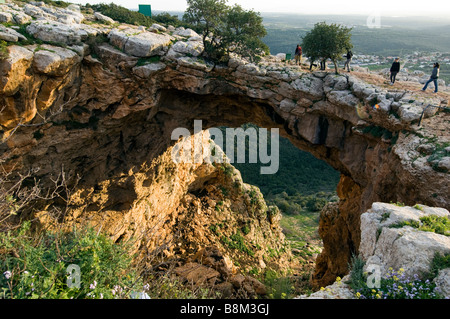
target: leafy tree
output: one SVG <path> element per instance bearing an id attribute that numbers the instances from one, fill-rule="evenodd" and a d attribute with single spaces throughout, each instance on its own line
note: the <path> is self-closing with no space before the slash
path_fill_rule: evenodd
<path id="1" fill-rule="evenodd" d="M 337 61 L 341 60 L 344 54 L 353 47 L 351 40 L 351 32 L 352 28 L 348 28 L 337 24 L 331 24 L 329 25 L 324 22 L 315 24 L 314 28 L 303 37 L 302 46 L 304 54 L 308 57 L 311 62 L 311 66 L 314 61 L 321 59 L 321 62 L 325 62 L 329 58 L 334 64 L 336 73 L 338 73 Z"/>
<path id="2" fill-rule="evenodd" d="M 171 15 L 171 14 L 167 12 L 163 12 L 153 16 L 153 19 L 159 23 L 161 23 L 167 25 L 171 25 L 177 27 L 181 25 L 181 21 L 179 20 L 177 15 Z"/>
<path id="3" fill-rule="evenodd" d="M 205 47 L 205 51 L 208 52 L 210 47 L 213 47 L 218 41 L 218 36 L 217 31 L 222 23 L 222 18 L 225 14 L 227 9 L 226 0 L 187 0 L 188 7 L 183 16 L 183 21 L 192 25 L 195 30 L 202 35 Z"/>
<path id="4" fill-rule="evenodd" d="M 183 17 L 183 21 L 192 25 L 195 30 L 202 35 L 204 47 L 204 51 L 209 58 L 218 62 L 226 62 L 232 53 L 238 54 L 256 61 L 258 56 L 268 52 L 268 47 L 260 40 L 266 35 L 266 31 L 262 23 L 263 19 L 259 14 L 251 10 L 247 11 L 237 4 L 230 8 L 226 3 L 226 0 L 187 0 L 188 7 Z"/>

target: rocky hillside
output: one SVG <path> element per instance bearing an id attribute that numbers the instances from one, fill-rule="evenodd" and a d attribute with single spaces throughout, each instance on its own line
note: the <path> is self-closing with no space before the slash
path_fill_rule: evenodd
<path id="1" fill-rule="evenodd" d="M 64 219 L 68 222 L 84 218 L 99 224 L 118 240 L 135 236 L 143 239 L 135 247 L 145 253 L 162 246 L 160 241 L 143 236 L 160 220 L 164 221 L 156 233 L 164 240 L 181 235 L 181 247 L 171 246 L 163 250 L 166 257 L 176 255 L 190 262 L 199 262 L 193 256 L 207 246 L 214 245 L 230 258 L 233 252 L 242 251 L 234 260 L 241 265 L 263 268 L 278 258 L 278 267 L 283 269 L 283 244 L 277 222 L 264 205 L 258 193 L 239 181 L 228 179 L 215 166 L 178 166 L 171 162 L 167 153 L 174 145 L 170 135 L 175 128 L 184 127 L 192 131 L 194 120 L 203 120 L 204 129 L 217 126 L 236 127 L 251 121 L 261 127 L 276 128 L 296 146 L 327 162 L 342 173 L 338 188 L 339 204 L 322 213 L 320 232 L 324 242 L 324 249 L 318 260 L 313 282 L 318 286 L 324 286 L 348 271 L 348 262 L 361 243 L 360 215 L 375 202 L 400 202 L 410 205 L 421 204 L 448 208 L 450 201 L 448 194 L 450 161 L 447 111 L 438 107 L 448 106 L 448 96 L 426 94 L 409 89 L 399 90 L 371 82 L 375 77 L 368 73 L 335 75 L 327 72 L 310 72 L 305 68 L 288 65 L 273 56 L 266 57 L 257 65 L 234 56 L 227 65 L 214 65 L 202 56 L 203 44 L 194 30 L 155 25 L 150 28 L 115 23 L 98 14 L 81 14 L 76 5 L 64 9 L 49 7 L 41 3 L 1 5 L 4 15 L 12 17 L 0 35 L 10 34 L 5 58 L 0 63 L 0 123 L 2 130 L 1 159 L 4 172 L 28 174 L 28 184 L 37 179 L 43 189 L 50 189 L 63 171 L 64 181 L 73 192 L 63 203 L 67 209 Z M 49 206 L 35 206 L 28 217 L 41 216 Z M 202 215 L 202 225 L 198 224 L 197 214 Z M 225 212 L 220 217 L 215 211 Z"/>

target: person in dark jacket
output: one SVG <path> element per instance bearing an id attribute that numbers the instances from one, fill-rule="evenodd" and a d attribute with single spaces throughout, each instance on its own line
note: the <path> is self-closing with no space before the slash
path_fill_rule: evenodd
<path id="1" fill-rule="evenodd" d="M 349 49 L 348 48 L 347 53 L 345 56 L 347 60 L 346 61 L 343 68 L 345 70 L 346 66 L 347 67 L 347 71 L 350 72 L 350 64 L 352 60 L 353 54 L 351 50 Z"/>
<path id="2" fill-rule="evenodd" d="M 425 84 L 425 85 L 422 90 L 423 91 L 425 91 L 427 88 L 429 83 L 433 82 L 435 87 L 435 89 L 434 93 L 437 93 L 438 91 L 438 82 L 440 65 L 436 62 L 433 66 L 434 67 L 430 78 Z"/>
<path id="3" fill-rule="evenodd" d="M 390 77 L 391 85 L 395 84 L 396 76 L 400 70 L 400 65 L 399 58 L 395 58 L 394 62 L 393 62 L 391 67 L 390 70 Z"/>

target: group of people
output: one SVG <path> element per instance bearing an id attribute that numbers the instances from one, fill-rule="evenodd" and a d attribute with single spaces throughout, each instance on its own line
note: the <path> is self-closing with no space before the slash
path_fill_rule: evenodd
<path id="1" fill-rule="evenodd" d="M 430 83 L 433 82 L 435 88 L 434 93 L 438 93 L 438 83 L 440 67 L 440 64 L 436 62 L 436 63 L 433 64 L 433 68 L 432 73 L 429 80 L 427 81 L 422 89 L 422 91 L 426 91 L 427 88 Z M 395 59 L 391 66 L 390 71 L 390 84 L 393 86 L 396 80 L 396 77 L 400 70 L 400 65 L 399 58 L 395 58 Z"/>
<path id="2" fill-rule="evenodd" d="M 434 93 L 438 93 L 438 83 L 440 66 L 437 62 L 433 64 L 433 70 L 429 80 L 427 81 L 421 91 L 425 91 L 430 83 L 433 82 L 435 88 Z M 390 70 L 390 84 L 393 85 L 395 84 L 397 74 L 400 72 L 400 60 L 397 56 L 392 64 Z M 295 65 L 301 65 L 302 57 L 302 47 L 298 44 L 295 50 Z M 344 71 L 347 67 L 347 71 L 350 72 L 350 64 L 352 60 L 353 54 L 349 48 L 345 56 L 346 60 L 343 67 Z"/>

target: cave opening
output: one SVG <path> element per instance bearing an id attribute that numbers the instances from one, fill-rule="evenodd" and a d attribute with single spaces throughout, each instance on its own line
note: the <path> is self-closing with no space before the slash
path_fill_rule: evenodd
<path id="1" fill-rule="evenodd" d="M 268 206 L 277 206 L 282 215 L 280 225 L 293 255 L 292 269 L 296 274 L 296 284 L 308 287 L 310 277 L 314 270 L 316 259 L 323 249 L 323 243 L 318 231 L 319 227 L 320 213 L 324 206 L 329 203 L 337 203 L 339 199 L 336 191 L 340 178 L 341 173 L 322 160 L 318 159 L 308 152 L 301 150 L 292 144 L 289 139 L 280 136 L 278 142 L 279 162 L 277 171 L 272 174 L 261 174 L 261 161 L 253 161 L 251 154 L 257 154 L 260 144 L 253 141 L 250 133 L 253 128 L 258 134 L 261 127 L 252 123 L 247 123 L 241 126 L 245 146 L 245 162 L 238 150 L 239 141 L 239 136 L 234 136 L 232 153 L 226 149 L 230 146 L 219 139 L 219 145 L 223 145 L 223 150 L 234 167 L 240 171 L 243 181 L 248 184 L 256 186 L 260 189 Z M 268 144 L 267 149 L 271 150 L 270 132 L 266 131 Z M 227 126 L 218 127 L 227 138 Z M 320 122 L 326 128 L 326 118 Z M 260 135 L 255 133 L 258 143 Z M 212 140 L 217 141 L 216 136 L 212 136 Z"/>

